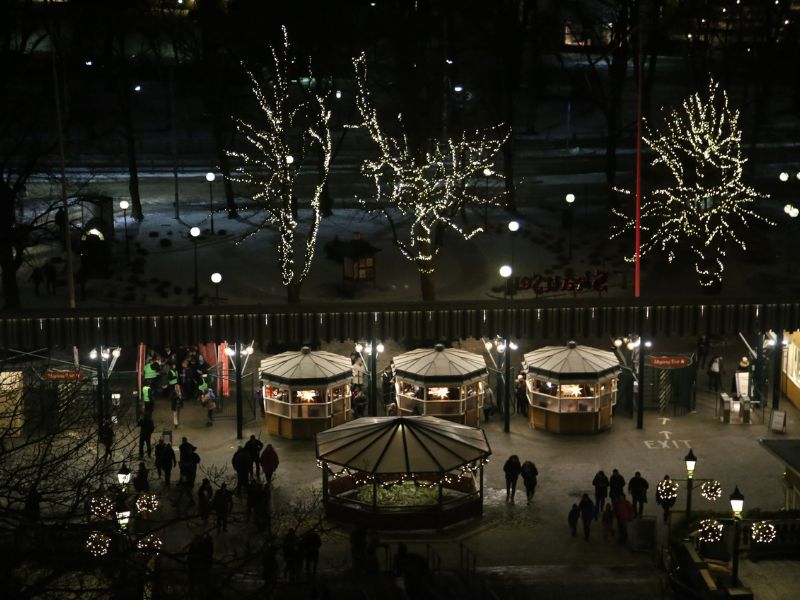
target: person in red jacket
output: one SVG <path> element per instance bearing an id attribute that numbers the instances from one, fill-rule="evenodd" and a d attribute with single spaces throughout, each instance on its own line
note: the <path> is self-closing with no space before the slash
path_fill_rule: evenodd
<path id="1" fill-rule="evenodd" d="M 618 540 L 620 544 L 624 544 L 628 541 L 627 528 L 627 524 L 634 519 L 634 509 L 632 504 L 626 498 L 624 494 L 622 494 L 614 507 L 616 513 L 618 530 Z"/>
<path id="2" fill-rule="evenodd" d="M 267 445 L 260 457 L 260 463 L 268 483 L 271 483 L 272 477 L 274 473 L 277 469 L 279 464 L 279 459 L 277 453 L 271 444 L 267 444 Z"/>

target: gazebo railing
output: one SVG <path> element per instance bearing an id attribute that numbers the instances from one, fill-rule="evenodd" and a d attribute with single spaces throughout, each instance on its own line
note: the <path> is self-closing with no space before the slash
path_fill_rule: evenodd
<path id="1" fill-rule="evenodd" d="M 605 407 L 613 405 L 614 401 L 614 393 L 610 392 L 597 396 L 573 397 L 560 397 L 535 391 L 529 391 L 529 401 L 530 405 L 552 411 L 564 413 L 569 412 L 596 412 Z"/>
<path id="2" fill-rule="evenodd" d="M 483 405 L 483 393 L 460 399 L 424 399 L 402 394 L 396 396 L 398 407 L 401 411 L 412 412 L 418 407 L 419 414 L 427 416 L 445 416 L 464 415 L 467 411 L 476 409 Z"/>
<path id="3" fill-rule="evenodd" d="M 346 411 L 348 408 L 348 403 L 347 399 L 338 399 L 330 402 L 310 403 L 292 403 L 281 401 L 276 399 L 268 398 L 266 402 L 266 413 L 286 418 L 297 419 L 330 418 L 333 414 Z"/>

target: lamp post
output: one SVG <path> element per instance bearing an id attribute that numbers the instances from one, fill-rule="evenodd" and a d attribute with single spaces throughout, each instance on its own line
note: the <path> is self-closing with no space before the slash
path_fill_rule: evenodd
<path id="1" fill-rule="evenodd" d="M 565 197 L 565 201 L 567 205 L 567 211 L 566 216 L 568 228 L 568 259 L 572 260 L 572 242 L 573 220 L 573 205 L 576 199 L 574 194 L 568 193 Z"/>
<path id="2" fill-rule="evenodd" d="M 243 408 L 242 379 L 245 362 L 254 351 L 252 343 L 246 346 L 241 343 L 235 342 L 232 349 L 229 345 L 225 349 L 225 353 L 234 363 L 236 387 L 236 415 L 237 439 L 243 439 Z"/>
<path id="3" fill-rule="evenodd" d="M 109 402 L 109 392 L 107 383 L 108 375 L 107 369 L 108 369 L 107 363 L 111 358 L 115 359 L 119 357 L 121 352 L 120 348 L 111 348 L 100 346 L 99 349 L 95 348 L 90 351 L 89 358 L 98 363 L 97 370 L 98 383 L 97 384 L 97 402 L 98 422 L 101 428 L 107 416 L 107 410 Z"/>
<path id="4" fill-rule="evenodd" d="M 384 352 L 385 348 L 384 345 L 373 337 L 368 344 L 356 343 L 355 348 L 369 374 L 368 403 L 368 416 L 377 416 L 377 358 L 380 353 Z M 366 353 L 369 357 L 369 362 L 364 360 L 363 353 Z"/>
<path id="5" fill-rule="evenodd" d="M 646 350 L 652 346 L 652 342 L 648 341 L 643 341 L 641 335 L 637 339 L 633 336 L 622 338 L 618 338 L 614 340 L 614 346 L 619 349 L 624 345 L 630 353 L 631 362 L 633 362 L 633 354 L 634 350 L 638 349 L 638 374 L 635 375 L 638 382 L 638 387 L 636 413 L 637 429 L 643 429 L 644 401 L 645 358 L 646 354 Z M 634 371 L 632 363 L 629 368 L 632 373 Z"/>
<path id="6" fill-rule="evenodd" d="M 125 488 L 130 482 L 132 475 L 132 473 L 124 460 L 117 474 L 118 483 L 122 486 L 124 492 Z"/>
<path id="7" fill-rule="evenodd" d="M 516 232 L 520 230 L 520 224 L 517 220 L 512 220 L 507 224 L 510 234 L 510 265 L 513 272 L 514 264 L 514 246 L 515 236 Z"/>
<path id="8" fill-rule="evenodd" d="M 197 242 L 201 232 L 198 227 L 192 227 L 190 230 L 190 236 L 193 242 L 194 254 L 194 304 L 198 306 L 200 302 L 199 297 L 198 265 L 197 246 Z"/>
<path id="9" fill-rule="evenodd" d="M 691 519 L 692 499 L 693 484 L 694 472 L 697 460 L 691 448 L 685 458 L 685 461 L 687 473 L 687 492 L 686 515 L 687 522 Z"/>
<path id="10" fill-rule="evenodd" d="M 120 203 L 120 207 L 123 211 L 124 229 L 125 242 L 126 260 L 126 264 L 130 265 L 130 258 L 129 245 L 127 225 L 127 210 L 130 206 L 128 200 L 122 200 Z"/>
<path id="11" fill-rule="evenodd" d="M 216 304 L 219 305 L 220 303 L 219 289 L 219 285 L 222 280 L 222 276 L 219 272 L 211 273 L 211 280 L 215 287 Z"/>
<path id="12" fill-rule="evenodd" d="M 490 167 L 485 167 L 482 172 L 485 179 L 485 183 L 484 224 L 485 227 L 488 227 L 488 209 L 489 189 L 490 177 L 495 173 Z"/>
<path id="13" fill-rule="evenodd" d="M 213 183 L 215 179 L 215 174 L 212 172 L 208 172 L 206 175 L 206 179 L 209 184 L 209 201 L 210 223 L 210 230 L 213 235 L 215 233 L 214 226 L 213 194 Z"/>
<path id="14" fill-rule="evenodd" d="M 730 502 L 734 523 L 734 545 L 733 549 L 732 582 L 732 587 L 738 587 L 739 583 L 738 575 L 739 567 L 739 560 L 740 538 L 741 537 L 740 526 L 744 503 L 744 497 L 736 485 L 734 492 L 730 496 Z"/>

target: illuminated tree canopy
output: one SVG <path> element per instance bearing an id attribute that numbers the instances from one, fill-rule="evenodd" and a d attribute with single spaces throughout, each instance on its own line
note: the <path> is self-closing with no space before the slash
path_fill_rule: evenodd
<path id="1" fill-rule="evenodd" d="M 738 126 L 739 112 L 730 108 L 726 92 L 712 79 L 704 94 L 696 93 L 665 115 L 661 129 L 650 130 L 644 140 L 656 154 L 650 165 L 666 167 L 670 180 L 670 185 L 652 190 L 642 199 L 641 216 L 642 241 L 641 256 L 654 252 L 665 253 L 669 262 L 674 260 L 679 249 L 688 247 L 693 257 L 695 271 L 702 286 L 713 286 L 722 283 L 726 249 L 731 243 L 746 251 L 746 246 L 741 234 L 756 219 L 772 224 L 753 211 L 750 206 L 758 200 L 766 197 L 744 183 L 743 172 L 746 161 L 741 152 L 741 132 Z M 620 220 L 612 229 L 612 239 L 634 229 L 635 219 L 614 209 Z M 630 190 L 620 190 L 625 194 L 631 194 Z"/>

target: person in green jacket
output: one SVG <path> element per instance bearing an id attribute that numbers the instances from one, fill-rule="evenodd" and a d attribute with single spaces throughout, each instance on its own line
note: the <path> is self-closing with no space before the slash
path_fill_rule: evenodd
<path id="1" fill-rule="evenodd" d="M 149 383 L 146 379 L 142 387 L 142 392 L 143 410 L 146 415 L 151 415 L 153 411 L 152 391 Z"/>

